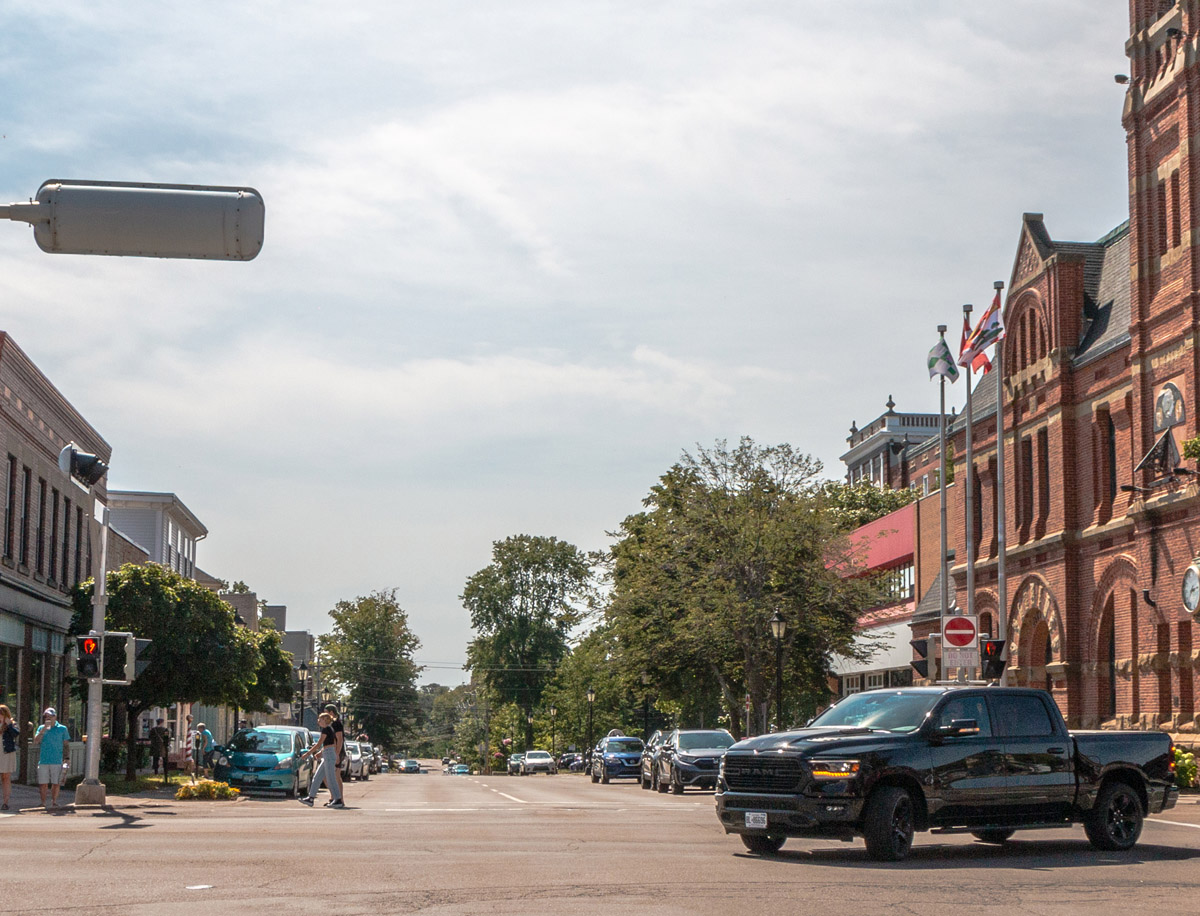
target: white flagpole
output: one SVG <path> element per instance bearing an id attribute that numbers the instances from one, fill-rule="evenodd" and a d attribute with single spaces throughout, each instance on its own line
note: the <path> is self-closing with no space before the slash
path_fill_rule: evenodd
<path id="1" fill-rule="evenodd" d="M 997 493 L 995 510 L 997 523 L 998 573 L 997 589 L 999 609 L 996 639 L 1007 641 L 1008 621 L 1006 566 L 1006 524 L 1004 408 L 1003 339 L 997 342 L 992 370 L 995 374 L 997 389 L 996 395 L 997 437 L 996 443 L 997 465 Z M 1004 287 L 1003 281 L 994 281 L 994 288 L 998 295 Z M 1000 679 L 1000 686 L 1007 686 L 1007 665 Z"/>
<path id="2" fill-rule="evenodd" d="M 966 583 L 967 597 L 965 613 L 971 616 L 975 615 L 975 573 L 974 490 L 972 380 L 972 368 L 973 358 L 965 365 L 966 399 L 966 426 L 965 430 L 966 474 L 964 483 L 965 521 L 964 527 L 966 546 Z M 972 305 L 963 304 L 964 325 L 969 328 Z M 966 669 L 959 668 L 959 681 L 965 681 L 967 673 Z"/>
<path id="3" fill-rule="evenodd" d="M 947 499 L 946 495 L 947 477 L 946 452 L 945 375 L 940 376 L 940 473 L 939 480 L 940 502 L 940 547 L 941 551 L 940 564 L 941 576 L 940 603 L 940 616 L 944 619 L 948 612 L 947 523 Z M 939 325 L 938 330 L 943 342 L 947 326 Z M 939 635 L 943 627 L 939 626 Z"/>

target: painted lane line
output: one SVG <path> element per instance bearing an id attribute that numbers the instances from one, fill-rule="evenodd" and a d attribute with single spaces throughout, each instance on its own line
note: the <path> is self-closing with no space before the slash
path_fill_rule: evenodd
<path id="1" fill-rule="evenodd" d="M 469 812 L 476 812 L 482 809 L 476 807 L 459 807 L 455 808 L 393 808 L 385 809 L 386 812 L 401 813 L 426 813 Z"/>
<path id="2" fill-rule="evenodd" d="M 1172 821 L 1163 819 L 1151 818 L 1145 818 L 1147 822 L 1162 824 L 1180 827 L 1185 827 L 1193 829 L 1200 829 L 1200 825 Z"/>
<path id="3" fill-rule="evenodd" d="M 501 796 L 521 804 L 527 804 L 527 802 L 502 792 L 498 792 L 497 794 L 501 795 Z"/>

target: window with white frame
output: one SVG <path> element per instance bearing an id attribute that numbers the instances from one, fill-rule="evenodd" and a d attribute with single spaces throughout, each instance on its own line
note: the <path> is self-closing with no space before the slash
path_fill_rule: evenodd
<path id="1" fill-rule="evenodd" d="M 862 691 L 862 675 L 847 675 L 842 678 L 842 695 L 847 696 Z"/>
<path id="2" fill-rule="evenodd" d="M 871 673 L 866 675 L 866 689 L 874 689 L 886 687 L 886 672 L 880 672 L 878 673 Z"/>

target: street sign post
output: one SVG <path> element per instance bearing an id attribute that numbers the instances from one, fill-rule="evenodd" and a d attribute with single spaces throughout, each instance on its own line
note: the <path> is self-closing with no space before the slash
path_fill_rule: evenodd
<path id="1" fill-rule="evenodd" d="M 943 618 L 942 628 L 943 668 L 975 668 L 979 666 L 977 617 L 961 615 Z"/>

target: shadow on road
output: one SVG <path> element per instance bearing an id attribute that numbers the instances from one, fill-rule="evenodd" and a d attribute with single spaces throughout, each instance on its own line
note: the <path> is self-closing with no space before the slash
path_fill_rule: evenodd
<path id="1" fill-rule="evenodd" d="M 908 858 L 901 862 L 877 862 L 868 858 L 864 847 L 850 844 L 841 849 L 822 848 L 809 850 L 785 848 L 769 858 L 779 862 L 801 865 L 843 867 L 847 865 L 869 868 L 924 870 L 951 868 L 982 864 L 990 868 L 1053 870 L 1068 868 L 1139 864 L 1148 862 L 1183 861 L 1200 857 L 1200 849 L 1146 844 L 1141 844 L 1126 852 L 1107 852 L 1094 849 L 1087 841 L 1054 841 L 1013 839 L 1001 846 L 980 843 L 969 845 L 914 844 Z M 737 853 L 748 858 L 764 858 L 746 853 Z"/>

